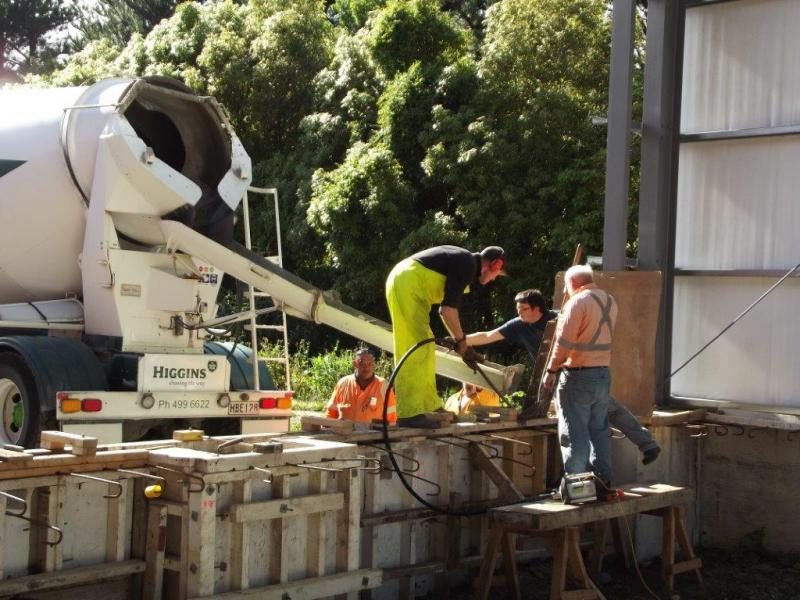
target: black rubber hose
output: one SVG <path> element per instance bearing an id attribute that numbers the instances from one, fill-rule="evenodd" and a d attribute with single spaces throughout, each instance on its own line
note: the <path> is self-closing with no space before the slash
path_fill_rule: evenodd
<path id="1" fill-rule="evenodd" d="M 384 399 L 383 412 L 383 441 L 390 460 L 402 484 L 415 499 L 428 508 L 442 514 L 454 516 L 475 516 L 487 513 L 487 508 L 468 510 L 458 510 L 448 507 L 443 507 L 432 504 L 417 493 L 405 478 L 391 447 L 388 425 L 388 415 L 389 395 L 394 386 L 394 382 L 399 371 L 410 356 L 421 347 L 429 343 L 436 342 L 435 338 L 426 338 L 416 343 L 404 353 L 392 372 L 389 379 Z"/>

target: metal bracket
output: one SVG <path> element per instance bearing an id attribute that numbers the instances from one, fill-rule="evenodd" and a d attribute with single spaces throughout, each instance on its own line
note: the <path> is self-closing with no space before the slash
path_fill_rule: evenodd
<path id="1" fill-rule="evenodd" d="M 421 463 L 417 459 L 411 456 L 399 453 L 392 450 L 392 454 L 397 457 L 399 457 L 412 462 L 413 464 L 411 468 L 403 472 L 411 473 L 415 473 L 421 469 Z M 388 452 L 385 447 L 376 446 L 369 444 L 362 444 L 364 443 L 358 445 L 369 447 L 383 452 L 388 455 Z"/>
<path id="2" fill-rule="evenodd" d="M 189 480 L 178 479 L 178 483 L 183 483 L 188 485 L 188 493 L 197 493 L 202 492 L 205 488 L 205 482 L 202 477 L 176 469 L 169 467 L 158 465 L 153 465 L 153 468 L 163 471 L 181 475 L 189 478 Z M 197 488 L 192 488 L 192 480 L 196 482 L 199 481 L 201 487 Z"/>
<path id="3" fill-rule="evenodd" d="M 7 510 L 4 512 L 8 516 L 20 516 L 24 515 L 27 511 L 27 500 L 13 495 L 6 492 L 0 491 L 0 494 L 8 499 L 16 502 L 22 504 L 22 510 L 18 513 Z"/>
<path id="4" fill-rule="evenodd" d="M 48 529 L 54 531 L 58 534 L 58 539 L 52 542 L 46 541 L 44 542 L 49 546 L 54 547 L 61 543 L 63 536 L 63 531 L 59 528 L 48 523 L 47 522 L 17 514 L 10 513 L 6 512 L 6 514 L 26 521 L 30 523 L 34 526 Z"/>
<path id="5" fill-rule="evenodd" d="M 528 448 L 528 452 L 522 453 L 521 452 L 520 456 L 529 456 L 533 454 L 533 448 L 532 444 L 513 438 L 511 438 L 494 434 L 486 434 L 487 437 L 498 440 L 512 443 L 517 445 L 521 445 Z"/>
<path id="6" fill-rule="evenodd" d="M 237 444 L 244 440 L 244 436 L 240 436 L 226 441 L 218 445 L 216 451 L 217 455 L 219 455 L 222 448 Z"/>
<path id="7" fill-rule="evenodd" d="M 163 477 L 159 476 L 148 473 L 120 468 L 115 471 L 121 473 L 128 474 L 138 476 L 143 478 L 152 480 L 157 481 L 161 484 L 163 490 L 166 490 L 167 480 Z"/>
<path id="8" fill-rule="evenodd" d="M 265 468 L 257 467 L 253 467 L 252 466 L 253 470 L 264 473 L 267 475 L 267 479 L 262 479 L 263 482 L 268 484 L 272 484 L 273 482 L 273 475 L 271 471 Z"/>
<path id="9" fill-rule="evenodd" d="M 90 475 L 78 473 L 70 473 L 67 475 L 74 477 L 106 484 L 116 487 L 116 493 L 104 494 L 103 498 L 108 499 L 117 499 L 122 495 L 123 491 L 122 484 L 118 481 L 112 480 Z"/>

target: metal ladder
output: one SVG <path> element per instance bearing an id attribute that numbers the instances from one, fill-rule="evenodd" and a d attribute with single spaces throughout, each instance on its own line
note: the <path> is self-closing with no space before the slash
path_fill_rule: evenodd
<path id="1" fill-rule="evenodd" d="M 256 390 L 260 389 L 258 347 L 258 331 L 267 330 L 282 332 L 283 338 L 283 357 L 268 357 L 263 360 L 267 362 L 275 362 L 284 364 L 286 382 L 285 389 L 291 390 L 288 338 L 287 317 L 285 311 L 281 311 L 281 324 L 277 325 L 261 324 L 257 323 L 256 304 L 256 298 L 271 298 L 271 294 L 256 291 L 252 285 L 248 283 L 249 312 L 252 353 L 253 385 Z M 279 267 L 283 268 L 281 234 L 278 195 L 277 188 L 261 188 L 250 186 L 245 193 L 243 199 L 243 209 L 245 244 L 247 249 L 252 251 L 249 208 L 248 191 L 265 196 L 272 195 L 274 202 L 277 248 L 277 255 L 266 257 L 267 259 L 277 263 Z"/>

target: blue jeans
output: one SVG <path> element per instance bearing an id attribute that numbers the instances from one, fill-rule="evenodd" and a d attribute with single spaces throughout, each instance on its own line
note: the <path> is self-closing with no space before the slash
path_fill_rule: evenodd
<path id="1" fill-rule="evenodd" d="M 592 471 L 603 480 L 610 481 L 611 477 L 610 444 L 608 410 L 610 395 L 610 371 L 606 368 L 596 368 L 561 372 L 556 392 L 558 419 L 558 430 L 564 468 L 567 474 L 579 473 Z"/>
<path id="2" fill-rule="evenodd" d="M 611 425 L 622 432 L 642 453 L 659 446 L 648 429 L 642 426 L 634 415 L 624 406 L 618 403 L 613 397 L 609 397 L 608 410 L 608 417 Z"/>

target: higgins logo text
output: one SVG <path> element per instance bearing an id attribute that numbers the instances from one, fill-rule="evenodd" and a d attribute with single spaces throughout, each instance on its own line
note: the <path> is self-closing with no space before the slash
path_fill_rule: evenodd
<path id="1" fill-rule="evenodd" d="M 155 366 L 153 368 L 153 378 L 158 379 L 205 379 L 208 372 L 206 368 L 195 368 Z"/>

